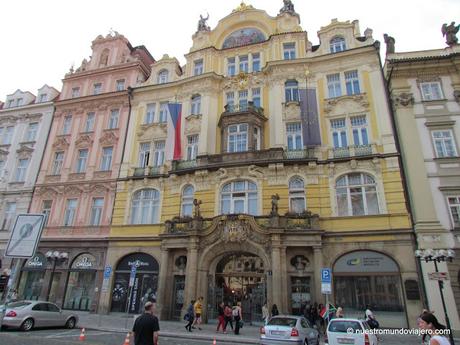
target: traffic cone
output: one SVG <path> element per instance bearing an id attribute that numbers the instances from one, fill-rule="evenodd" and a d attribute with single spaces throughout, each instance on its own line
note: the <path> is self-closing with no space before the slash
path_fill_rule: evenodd
<path id="1" fill-rule="evenodd" d="M 130 333 L 128 332 L 125 338 L 125 340 L 123 344 L 124 345 L 130 345 Z"/>
<path id="2" fill-rule="evenodd" d="M 216 339 L 214 337 L 213 344 L 214 345 L 216 345 Z"/>
<path id="3" fill-rule="evenodd" d="M 79 341 L 84 341 L 85 339 L 85 328 L 82 328 L 81 331 L 79 338 Z"/>

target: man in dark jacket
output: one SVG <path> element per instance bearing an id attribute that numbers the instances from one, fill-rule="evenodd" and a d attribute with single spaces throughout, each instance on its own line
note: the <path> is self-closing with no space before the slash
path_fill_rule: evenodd
<path id="1" fill-rule="evenodd" d="M 135 320 L 133 328 L 133 336 L 135 345 L 158 345 L 159 330 L 159 323 L 158 319 L 154 314 L 154 304 L 151 302 L 146 302 L 144 309 L 144 313 Z"/>

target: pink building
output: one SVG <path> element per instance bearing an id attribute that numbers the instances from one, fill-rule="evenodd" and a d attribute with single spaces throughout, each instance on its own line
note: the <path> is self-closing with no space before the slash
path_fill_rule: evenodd
<path id="1" fill-rule="evenodd" d="M 55 111 L 48 141 L 39 173 L 31 206 L 31 212 L 46 213 L 48 218 L 36 256 L 24 264 L 20 280 L 19 291 L 21 297 L 47 299 L 55 302 L 67 309 L 88 310 L 97 310 L 97 303 L 102 282 L 109 228 L 116 188 L 130 112 L 130 89 L 148 78 L 153 58 L 144 46 L 133 47 L 125 37 L 115 32 L 104 37 L 98 36 L 92 43 L 92 55 L 88 62 L 85 58 L 80 67 L 74 71 L 73 67 L 65 76 L 60 98 L 55 104 Z"/>

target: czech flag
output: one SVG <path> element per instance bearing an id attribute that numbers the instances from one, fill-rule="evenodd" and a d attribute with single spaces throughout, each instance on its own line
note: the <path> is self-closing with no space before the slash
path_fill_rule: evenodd
<path id="1" fill-rule="evenodd" d="M 179 103 L 169 103 L 168 106 L 167 132 L 166 149 L 166 160 L 180 160 L 182 156 L 181 151 L 181 111 L 182 105 Z"/>

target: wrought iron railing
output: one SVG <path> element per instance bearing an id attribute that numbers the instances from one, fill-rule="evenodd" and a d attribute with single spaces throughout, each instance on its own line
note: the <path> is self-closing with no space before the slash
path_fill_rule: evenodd
<path id="1" fill-rule="evenodd" d="M 228 104 L 224 105 L 225 113 L 235 113 L 251 111 L 259 114 L 262 115 L 264 114 L 264 110 L 262 107 L 254 105 L 255 104 L 251 101 L 246 102 L 248 103 L 232 104 Z"/>
<path id="2" fill-rule="evenodd" d="M 314 150 L 312 149 L 303 149 L 301 150 L 288 150 L 284 152 L 284 158 L 287 159 L 299 159 L 314 158 Z"/>

